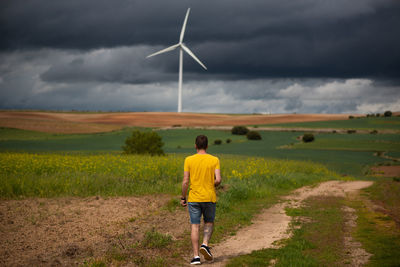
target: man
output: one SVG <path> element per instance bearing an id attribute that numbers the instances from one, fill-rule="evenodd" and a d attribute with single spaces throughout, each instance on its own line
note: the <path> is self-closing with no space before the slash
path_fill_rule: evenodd
<path id="1" fill-rule="evenodd" d="M 219 159 L 207 153 L 208 141 L 207 137 L 203 135 L 196 136 L 195 147 L 198 153 L 186 158 L 184 164 L 184 175 L 182 185 L 182 189 L 181 206 L 188 206 L 191 225 L 191 238 L 193 250 L 193 258 L 190 264 L 201 264 L 199 252 L 203 255 L 206 260 L 213 260 L 213 256 L 210 251 L 208 244 L 212 234 L 215 216 L 216 202 L 216 196 L 215 187 L 221 183 L 220 166 Z M 199 240 L 200 222 L 202 214 L 204 222 L 203 242 L 199 250 Z M 190 189 L 187 201 L 186 197 L 190 181 Z"/>

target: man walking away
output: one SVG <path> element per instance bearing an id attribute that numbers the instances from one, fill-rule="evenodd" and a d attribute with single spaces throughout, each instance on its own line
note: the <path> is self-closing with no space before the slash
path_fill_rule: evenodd
<path id="1" fill-rule="evenodd" d="M 190 264 L 201 264 L 199 252 L 203 255 L 205 259 L 209 261 L 213 260 L 213 256 L 208 245 L 209 241 L 212 236 L 215 216 L 216 204 L 216 197 L 215 186 L 218 186 L 221 182 L 220 167 L 220 163 L 218 158 L 207 153 L 208 143 L 208 138 L 204 135 L 200 135 L 196 137 L 195 146 L 197 153 L 186 158 L 184 164 L 184 175 L 182 185 L 182 189 L 181 206 L 188 206 L 191 225 L 191 239 L 193 250 L 193 258 Z M 203 217 L 204 223 L 203 242 L 199 249 L 199 236 L 201 215 Z M 186 197 L 189 185 L 190 180 L 190 188 L 188 198 L 186 202 Z"/>

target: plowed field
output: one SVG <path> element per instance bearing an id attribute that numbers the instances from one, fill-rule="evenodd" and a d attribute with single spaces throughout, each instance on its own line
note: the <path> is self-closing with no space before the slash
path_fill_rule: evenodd
<path id="1" fill-rule="evenodd" d="M 53 133 L 91 133 L 112 131 L 120 129 L 127 126 L 150 127 L 157 127 L 182 126 L 186 127 L 203 126 L 220 126 L 251 125 L 272 124 L 294 122 L 305 122 L 335 120 L 343 120 L 348 118 L 348 114 L 287 114 L 265 115 L 239 115 L 217 114 L 183 113 L 161 112 L 141 112 L 119 113 L 68 113 L 46 112 L 2 111 L 0 114 L 0 127 L 4 127 L 21 129 Z"/>

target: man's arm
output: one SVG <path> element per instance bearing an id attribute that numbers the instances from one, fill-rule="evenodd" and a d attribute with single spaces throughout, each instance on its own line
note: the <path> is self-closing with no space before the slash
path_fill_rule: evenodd
<path id="1" fill-rule="evenodd" d="M 181 204 L 182 206 L 186 206 L 187 204 L 187 200 L 186 198 L 187 192 L 189 185 L 189 173 L 188 171 L 184 171 L 184 175 L 182 183 L 182 187 Z"/>
<path id="2" fill-rule="evenodd" d="M 217 186 L 221 183 L 221 178 L 220 169 L 215 169 L 215 178 L 214 185 Z"/>

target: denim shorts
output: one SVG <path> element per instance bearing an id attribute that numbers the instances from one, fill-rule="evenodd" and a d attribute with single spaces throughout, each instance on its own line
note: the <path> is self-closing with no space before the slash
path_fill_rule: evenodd
<path id="1" fill-rule="evenodd" d="M 201 216 L 203 215 L 204 222 L 206 223 L 210 222 L 214 222 L 215 216 L 216 207 L 216 203 L 212 202 L 188 202 L 188 211 L 189 209 L 190 220 L 191 224 L 200 224 Z"/>

